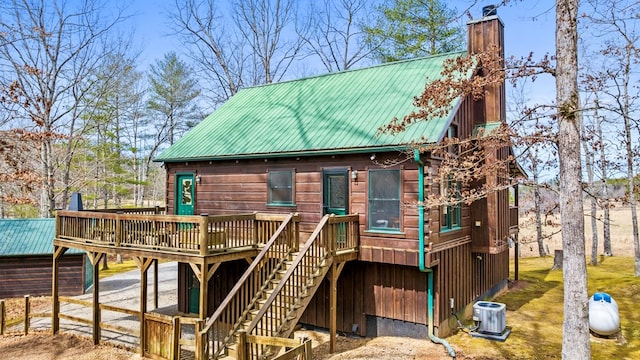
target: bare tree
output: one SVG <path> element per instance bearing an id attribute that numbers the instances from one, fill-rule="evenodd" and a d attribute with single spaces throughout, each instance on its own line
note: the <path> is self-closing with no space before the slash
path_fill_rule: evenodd
<path id="1" fill-rule="evenodd" d="M 640 48 L 638 44 L 640 37 L 635 30 L 635 25 L 638 21 L 637 2 L 619 1 L 590 1 L 594 15 L 589 18 L 597 27 L 604 41 L 604 47 L 599 51 L 605 58 L 609 58 L 606 69 L 602 72 L 603 92 L 610 100 L 611 104 L 602 107 L 607 111 L 621 118 L 623 125 L 622 134 L 624 141 L 624 148 L 627 182 L 627 201 L 631 209 L 635 264 L 635 275 L 640 277 L 640 241 L 638 223 L 634 160 L 638 155 L 638 151 L 634 147 L 634 140 L 640 135 L 637 120 L 633 118 L 635 102 L 640 98 L 640 94 L 634 91 L 633 78 L 636 74 L 636 69 L 640 62 Z"/>
<path id="2" fill-rule="evenodd" d="M 376 46 L 369 46 L 364 43 L 364 33 L 362 29 L 362 24 L 367 23 L 367 16 L 370 10 L 370 2 L 363 0 L 325 0 L 316 8 L 316 3 L 311 2 L 308 15 L 305 17 L 311 22 L 301 26 L 298 30 L 298 35 L 303 39 L 311 55 L 319 58 L 328 72 L 346 70 L 366 60 Z"/>
<path id="3" fill-rule="evenodd" d="M 590 265 L 598 265 L 597 252 L 598 245 L 597 212 L 597 198 L 594 177 L 594 165 L 595 151 L 592 140 L 593 136 L 593 131 L 587 131 L 584 120 L 581 124 L 582 144 L 584 153 L 586 174 L 587 176 L 587 183 L 585 187 L 589 201 L 590 208 L 589 210 L 592 238 L 592 247 Z"/>
<path id="4" fill-rule="evenodd" d="M 244 87 L 274 82 L 282 80 L 292 63 L 301 56 L 303 41 L 295 35 L 296 0 L 263 0 L 231 1 L 226 8 L 211 0 L 198 1 L 197 0 L 177 1 L 174 12 L 170 15 L 176 31 L 188 47 L 188 52 L 204 81 L 201 85 L 207 90 L 214 106 L 221 104 Z"/>
<path id="5" fill-rule="evenodd" d="M 199 70 L 200 76 L 206 84 L 201 84 L 208 89 L 208 95 L 215 106 L 224 102 L 240 90 L 246 84 L 253 85 L 249 75 L 251 71 L 248 64 L 248 54 L 245 41 L 236 30 L 234 24 L 227 20 L 230 15 L 224 14 L 213 0 L 198 1 L 194 0 L 176 0 L 174 12 L 170 16 L 173 22 L 175 30 L 185 43 L 190 56 Z"/>
<path id="6" fill-rule="evenodd" d="M 56 184 L 57 173 L 60 168 L 55 149 L 57 139 L 71 139 L 77 136 L 75 123 L 81 112 L 78 106 L 78 98 L 83 96 L 91 85 L 86 80 L 96 64 L 100 62 L 105 51 L 102 41 L 122 18 L 118 12 L 112 19 L 103 15 L 104 4 L 97 1 L 85 1 L 75 6 L 65 2 L 35 2 L 11 0 L 4 3 L 0 11 L 0 31 L 2 38 L 0 45 L 0 74 L 3 84 L 15 83 L 21 89 L 19 107 L 13 115 L 13 121 L 26 120 L 30 122 L 30 130 L 43 136 L 39 139 L 40 163 L 42 182 L 41 216 L 51 217 L 56 206 L 56 200 L 59 188 Z"/>
<path id="7" fill-rule="evenodd" d="M 595 106 L 596 112 L 594 115 L 596 126 L 596 134 L 598 141 L 598 149 L 600 153 L 601 190 L 602 206 L 604 214 L 603 219 L 603 254 L 606 256 L 613 256 L 613 253 L 611 243 L 611 233 L 610 208 L 611 206 L 609 197 L 610 197 L 607 183 L 608 177 L 608 162 L 605 150 L 605 140 L 602 128 L 603 117 L 598 114 L 599 103 L 596 102 Z"/>
<path id="8" fill-rule="evenodd" d="M 281 81 L 293 61 L 299 58 L 304 41 L 298 36 L 291 37 L 287 36 L 287 31 L 295 26 L 296 15 L 295 0 L 242 0 L 233 2 L 234 13 L 233 17 L 239 31 L 251 50 L 252 65 L 255 69 L 255 78 L 258 83 L 269 83 Z"/>
<path id="9" fill-rule="evenodd" d="M 577 27 L 578 0 L 557 0 L 556 5 L 556 99 L 558 110 L 558 134 L 559 176 L 561 191 L 559 196 L 562 234 L 563 256 L 564 305 L 562 359 L 591 359 L 588 317 L 587 274 L 586 269 L 582 188 L 580 125 L 581 120 L 578 84 L 578 31 Z"/>

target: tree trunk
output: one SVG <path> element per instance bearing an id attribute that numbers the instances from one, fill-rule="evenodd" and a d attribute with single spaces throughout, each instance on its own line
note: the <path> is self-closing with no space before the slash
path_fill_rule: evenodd
<path id="1" fill-rule="evenodd" d="M 563 251 L 561 250 L 557 250 L 557 248 L 554 252 L 554 260 L 552 268 L 552 270 L 562 270 L 563 256 Z"/>
<path id="2" fill-rule="evenodd" d="M 564 311 L 562 353 L 562 358 L 569 360 L 586 360 L 591 358 L 588 316 L 588 304 L 582 192 L 581 175 L 579 97 L 577 79 L 578 64 L 577 43 L 577 26 L 578 0 L 557 0 L 556 5 L 556 55 L 557 59 L 556 76 L 556 85 L 558 112 L 558 143 L 560 191 L 559 202 L 560 206 L 563 252 Z"/>
<path id="3" fill-rule="evenodd" d="M 542 257 L 546 256 L 547 254 L 544 248 L 543 236 L 542 227 L 542 215 L 540 190 L 538 173 L 537 166 L 537 156 L 532 159 L 532 170 L 534 178 L 534 207 L 535 213 L 536 235 L 537 245 L 538 243 L 539 256 Z"/>
<path id="4" fill-rule="evenodd" d="M 55 178 L 53 170 L 52 147 L 51 140 L 45 139 L 42 144 L 41 154 L 42 170 L 42 174 L 44 175 L 42 192 L 41 203 L 41 217 L 46 218 L 50 218 L 54 217 L 55 205 L 55 194 L 54 190 L 55 182 Z"/>
<path id="5" fill-rule="evenodd" d="M 588 193 L 590 204 L 590 217 L 592 237 L 591 259 L 590 264 L 593 265 L 597 265 L 598 263 L 597 253 L 598 245 L 597 212 L 597 201 L 595 195 L 593 183 L 594 183 L 593 165 L 594 159 L 594 153 L 591 151 L 589 142 L 585 139 L 589 138 L 586 133 L 586 129 L 582 121 L 581 128 L 583 139 L 582 143 L 585 155 L 585 162 L 589 193 Z"/>
<path id="6" fill-rule="evenodd" d="M 625 48 L 626 53 L 624 75 L 624 82 L 622 86 L 622 102 L 623 106 L 622 111 L 624 121 L 625 133 L 625 143 L 627 161 L 628 193 L 628 201 L 631 209 L 632 221 L 635 267 L 635 275 L 640 277 L 640 245 L 637 214 L 634 177 L 634 157 L 632 135 L 632 130 L 630 120 L 631 113 L 630 104 L 629 86 L 631 70 L 631 52 L 632 44 L 628 44 Z"/>
<path id="7" fill-rule="evenodd" d="M 603 210 L 604 214 L 603 219 L 603 254 L 606 256 L 613 256 L 610 231 L 610 208 L 609 195 L 607 181 L 607 160 L 603 145 L 602 146 L 604 140 L 601 123 L 603 119 L 598 114 L 598 103 L 595 107 L 596 129 L 600 145 L 600 167 L 602 179 L 601 182 L 602 190 Z"/>

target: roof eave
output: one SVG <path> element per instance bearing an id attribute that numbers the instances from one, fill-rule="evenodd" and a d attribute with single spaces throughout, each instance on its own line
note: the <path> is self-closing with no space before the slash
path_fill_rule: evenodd
<path id="1" fill-rule="evenodd" d="M 219 155 L 196 157 L 173 158 L 165 159 L 158 158 L 153 160 L 155 162 L 174 163 L 183 162 L 210 161 L 239 160 L 274 158 L 283 158 L 300 157 L 315 156 L 346 155 L 368 153 L 395 152 L 402 152 L 410 149 L 414 146 L 408 143 L 403 145 L 391 145 L 372 147 L 349 148 L 339 149 L 326 149 L 310 150 L 292 151 L 268 153 L 234 154 L 224 155 Z"/>

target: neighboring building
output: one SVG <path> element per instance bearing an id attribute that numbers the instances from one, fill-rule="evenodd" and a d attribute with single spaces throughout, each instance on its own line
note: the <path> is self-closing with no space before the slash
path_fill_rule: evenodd
<path id="1" fill-rule="evenodd" d="M 429 209 L 404 205 L 418 202 L 428 194 L 444 192 L 433 179 L 442 160 L 427 154 L 406 155 L 413 141 L 424 138 L 426 143 L 440 143 L 447 135 L 469 139 L 479 127 L 494 128 L 505 121 L 506 113 L 504 84 L 486 90 L 483 100 L 474 100 L 471 96 L 455 100 L 447 116 L 413 125 L 406 131 L 395 136 L 377 133 L 379 127 L 414 110 L 413 99 L 423 91 L 426 81 L 440 78 L 444 61 L 461 56 L 463 52 L 384 64 L 376 66 L 243 89 L 157 158 L 167 169 L 167 206 L 178 214 L 235 214 L 251 212 L 298 212 L 301 217 L 301 242 L 307 238 L 325 214 L 359 214 L 360 242 L 358 260 L 347 263 L 338 280 L 337 330 L 362 335 L 399 335 L 426 336 L 429 324 L 438 327 L 438 335 L 446 335 L 453 325 L 451 312 L 465 312 L 475 300 L 489 298 L 506 288 L 509 274 L 508 237 L 517 235 L 517 211 L 506 188 L 468 206 L 463 203 Z M 496 44 L 503 49 L 503 24 L 495 14 L 469 23 L 469 51 L 475 53 Z M 210 285 L 211 313 L 247 265 L 244 261 L 221 265 Z M 326 279 L 305 311 L 301 323 L 329 328 L 329 287 Z M 179 266 L 179 309 L 186 312 L 197 307 L 197 290 L 188 264 Z M 519 167 L 513 166 L 495 177 L 515 175 Z M 511 150 L 504 147 L 495 156 L 504 158 Z"/>
<path id="2" fill-rule="evenodd" d="M 55 219 L 0 219 L 0 299 L 4 298 L 19 297 L 26 295 L 36 296 L 51 295 L 52 278 L 53 242 L 55 231 Z M 83 294 L 85 289 L 85 259 L 84 252 L 75 249 L 71 249 L 60 258 L 60 294 L 66 296 Z"/>

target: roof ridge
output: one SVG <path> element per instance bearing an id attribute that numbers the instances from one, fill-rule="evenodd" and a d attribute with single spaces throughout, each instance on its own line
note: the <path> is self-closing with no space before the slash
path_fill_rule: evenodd
<path id="1" fill-rule="evenodd" d="M 396 65 L 403 63 L 435 59 L 450 56 L 456 54 L 464 54 L 468 52 L 465 50 L 458 51 L 455 51 L 439 54 L 400 60 L 381 63 L 359 68 L 353 68 L 332 72 L 328 72 L 320 74 L 307 76 L 299 78 L 291 79 L 272 83 L 249 86 L 241 89 L 239 91 L 246 89 L 253 89 L 267 87 L 275 85 L 296 82 L 319 78 L 360 71 Z"/>

